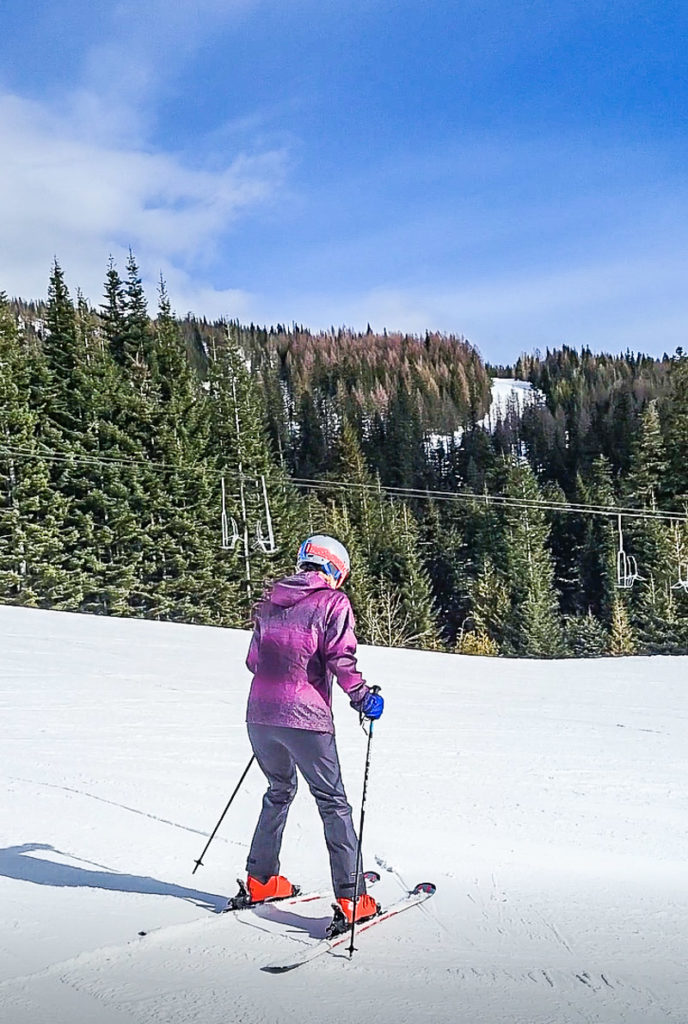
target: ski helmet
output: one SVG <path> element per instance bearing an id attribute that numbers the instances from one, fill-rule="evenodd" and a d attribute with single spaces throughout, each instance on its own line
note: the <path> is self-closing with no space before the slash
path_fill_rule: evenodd
<path id="1" fill-rule="evenodd" d="M 349 574 L 350 570 L 350 559 L 347 549 L 336 539 L 326 535 L 314 535 L 304 540 L 300 547 L 297 558 L 297 569 L 308 563 L 321 566 L 327 575 L 331 576 L 336 587 L 340 586 Z"/>

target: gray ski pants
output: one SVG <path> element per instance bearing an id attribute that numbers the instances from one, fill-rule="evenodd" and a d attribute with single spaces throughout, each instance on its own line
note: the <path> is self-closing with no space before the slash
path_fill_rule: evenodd
<path id="1" fill-rule="evenodd" d="M 352 820 L 352 810 L 345 795 L 334 734 L 285 727 L 248 724 L 248 733 L 255 756 L 269 783 L 247 860 L 247 872 L 263 882 L 280 871 L 279 853 L 288 812 L 297 790 L 297 767 L 304 777 L 317 804 L 323 824 L 326 844 L 329 854 L 332 881 L 335 898 L 352 898 L 355 886 L 357 839 Z M 359 883 L 359 894 L 365 892 L 365 884 L 362 878 Z"/>

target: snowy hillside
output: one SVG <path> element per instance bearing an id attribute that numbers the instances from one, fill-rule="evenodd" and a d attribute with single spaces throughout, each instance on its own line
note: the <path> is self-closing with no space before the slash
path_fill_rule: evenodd
<path id="1" fill-rule="evenodd" d="M 490 408 L 485 418 L 479 424 L 490 430 L 494 430 L 500 418 L 504 419 L 512 407 L 521 415 L 527 406 L 540 402 L 544 402 L 544 395 L 529 382 L 515 379 L 499 378 L 492 378 L 491 397 Z"/>
<path id="2" fill-rule="evenodd" d="M 529 382 L 521 380 L 508 378 L 492 378 L 489 410 L 483 419 L 479 421 L 477 425 L 493 432 L 496 428 L 498 421 L 505 419 L 509 411 L 513 410 L 521 414 L 527 406 L 535 404 L 544 403 L 544 395 Z M 430 434 L 428 438 L 428 446 L 434 447 L 447 442 L 452 435 Z M 464 433 L 463 428 L 458 428 L 453 434 L 454 443 L 460 446 Z"/>
<path id="3" fill-rule="evenodd" d="M 3 724 L 0 832 L 0 1020 L 5 1024 L 245 1024 L 257 1022 L 424 1024 L 668 1024 L 688 1021 L 688 750 L 685 658 L 544 663 L 364 649 L 360 661 L 369 681 L 382 684 L 388 707 L 375 733 L 366 827 L 366 866 L 382 866 L 377 898 L 386 903 L 417 880 L 432 879 L 439 889 L 428 904 L 361 934 L 354 960 L 332 954 L 287 975 L 267 975 L 260 967 L 322 934 L 330 911 L 326 900 L 287 912 L 275 907 L 233 916 L 215 914 L 242 870 L 264 784 L 255 766 L 197 875 L 190 871 L 250 754 L 242 720 L 248 679 L 242 664 L 248 636 L 239 632 L 1 608 L 0 704 Z M 292 809 L 283 851 L 282 869 L 308 889 L 328 884 L 326 855 L 317 811 L 303 787 Z M 344 778 L 356 812 L 360 795 L 366 741 L 345 698 L 338 693 L 335 708 Z"/>

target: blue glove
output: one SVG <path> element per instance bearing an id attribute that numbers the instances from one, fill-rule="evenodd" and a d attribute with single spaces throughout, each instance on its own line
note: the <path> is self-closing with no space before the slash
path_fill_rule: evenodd
<path id="1" fill-rule="evenodd" d="M 379 693 L 375 693 L 371 691 L 365 697 L 360 706 L 360 710 L 364 717 L 372 720 L 376 720 L 380 718 L 384 709 L 384 699 Z"/>

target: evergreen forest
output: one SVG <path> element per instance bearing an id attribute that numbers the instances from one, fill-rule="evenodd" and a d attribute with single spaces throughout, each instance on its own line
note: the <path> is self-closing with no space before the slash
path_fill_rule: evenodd
<path id="1" fill-rule="evenodd" d="M 688 356 L 681 350 L 658 359 L 636 353 L 602 354 L 567 347 L 521 355 L 514 366 L 489 366 L 464 338 L 429 332 L 423 337 L 335 328 L 317 334 L 293 324 L 267 328 L 174 315 L 162 279 L 155 311 L 148 308 L 136 259 L 131 253 L 125 267 L 107 264 L 99 307 L 70 292 L 58 261 L 51 268 L 46 300 L 29 302 L 0 295 L 0 602 L 33 607 L 244 628 L 266 584 L 293 568 L 299 541 L 309 533 L 333 533 L 353 556 L 349 591 L 361 642 L 509 657 L 592 657 L 637 654 L 688 654 Z M 531 402 L 511 402 L 488 422 L 493 378 L 511 378 L 532 384 Z"/>

